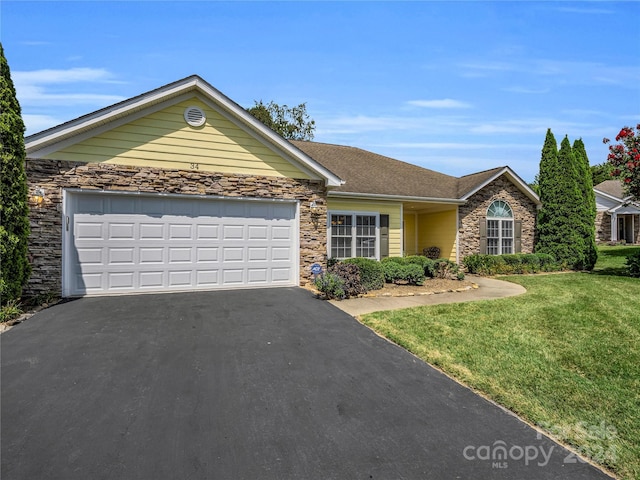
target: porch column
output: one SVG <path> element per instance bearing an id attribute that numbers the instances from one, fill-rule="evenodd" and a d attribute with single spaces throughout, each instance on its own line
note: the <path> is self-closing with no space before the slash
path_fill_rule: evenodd
<path id="1" fill-rule="evenodd" d="M 611 241 L 613 242 L 617 242 L 618 240 L 617 235 L 618 237 L 617 217 L 617 213 L 613 212 L 611 215 Z"/>

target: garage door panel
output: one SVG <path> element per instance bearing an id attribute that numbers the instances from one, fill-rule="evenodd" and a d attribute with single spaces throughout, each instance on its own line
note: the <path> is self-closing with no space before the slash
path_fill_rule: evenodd
<path id="1" fill-rule="evenodd" d="M 244 236 L 244 225 L 223 225 L 223 240 L 235 241 L 239 241 L 243 240 Z"/>
<path id="2" fill-rule="evenodd" d="M 197 240 L 219 240 L 219 224 L 197 224 Z"/>
<path id="3" fill-rule="evenodd" d="M 197 247 L 197 257 L 196 261 L 199 263 L 216 262 L 218 261 L 218 247 Z"/>
<path id="4" fill-rule="evenodd" d="M 113 290 L 120 289 L 130 290 L 134 288 L 134 279 L 135 275 L 134 272 L 109 272 L 107 275 L 109 290 Z"/>
<path id="5" fill-rule="evenodd" d="M 168 279 L 170 288 L 181 287 L 190 287 L 192 284 L 192 270 L 179 270 L 177 271 L 172 271 L 168 272 Z"/>
<path id="6" fill-rule="evenodd" d="M 103 248 L 78 248 L 77 253 L 78 261 L 84 264 L 89 265 L 103 265 L 103 261 L 102 257 L 103 253 Z"/>
<path id="7" fill-rule="evenodd" d="M 247 279 L 249 284 L 268 284 L 268 268 L 248 268 L 247 271 Z"/>
<path id="8" fill-rule="evenodd" d="M 244 262 L 244 247 L 223 247 L 223 262 Z"/>
<path id="9" fill-rule="evenodd" d="M 109 259 L 108 264 L 111 265 L 123 265 L 121 264 L 131 265 L 135 264 L 135 251 L 134 247 L 126 247 L 122 248 L 110 248 L 108 252 Z"/>
<path id="10" fill-rule="evenodd" d="M 280 204 L 270 201 L 257 201 L 141 196 L 110 194 L 69 193 L 71 222 L 70 246 L 65 252 L 65 292 L 70 295 L 119 293 L 140 291 L 149 292 L 297 284 L 296 256 L 297 251 L 295 203 Z"/>
<path id="11" fill-rule="evenodd" d="M 289 279 L 291 276 L 291 268 L 287 267 L 281 268 L 271 268 L 272 279 L 272 283 L 288 283 Z"/>
<path id="12" fill-rule="evenodd" d="M 218 269 L 213 270 L 198 270 L 196 274 L 197 276 L 197 287 L 207 287 L 214 286 L 218 285 L 219 281 Z"/>
<path id="13" fill-rule="evenodd" d="M 158 290 L 164 287 L 164 272 L 160 271 L 143 271 L 139 273 L 139 284 L 140 288 L 145 289 L 149 289 Z"/>
<path id="14" fill-rule="evenodd" d="M 108 228 L 108 238 L 111 240 L 135 240 L 134 231 L 135 227 L 134 223 L 109 223 Z"/>
<path id="15" fill-rule="evenodd" d="M 75 235 L 76 239 L 81 240 L 87 239 L 88 240 L 94 239 L 103 240 L 103 224 L 100 222 L 94 222 L 84 221 L 81 219 L 75 223 L 76 228 L 75 231 Z"/>
<path id="16" fill-rule="evenodd" d="M 264 225 L 249 225 L 247 233 L 249 240 L 267 240 L 269 231 L 268 226 Z"/>
<path id="17" fill-rule="evenodd" d="M 139 247 L 139 262 L 142 264 L 164 264 L 164 248 L 160 247 Z"/>
<path id="18" fill-rule="evenodd" d="M 189 247 L 169 247 L 169 264 L 182 263 L 191 263 L 191 257 L 192 249 Z"/>
<path id="19" fill-rule="evenodd" d="M 223 286 L 236 286 L 244 284 L 244 269 L 224 269 L 222 273 Z"/>
<path id="20" fill-rule="evenodd" d="M 164 235 L 165 225 L 158 223 L 141 223 L 139 226 L 139 240 L 164 240 Z"/>
<path id="21" fill-rule="evenodd" d="M 189 225 L 173 223 L 169 225 L 169 240 L 175 240 L 192 239 L 192 225 Z"/>

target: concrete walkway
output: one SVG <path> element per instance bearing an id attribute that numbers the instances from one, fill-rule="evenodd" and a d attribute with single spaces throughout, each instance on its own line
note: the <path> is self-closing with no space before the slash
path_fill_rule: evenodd
<path id="1" fill-rule="evenodd" d="M 400 309 L 428 305 L 465 302 L 481 300 L 488 300 L 508 297 L 522 294 L 526 292 L 525 288 L 514 283 L 490 278 L 475 276 L 466 277 L 480 287 L 462 292 L 452 292 L 430 295 L 395 297 L 379 297 L 355 298 L 341 301 L 331 300 L 330 303 L 352 316 L 357 316 L 378 311 Z"/>

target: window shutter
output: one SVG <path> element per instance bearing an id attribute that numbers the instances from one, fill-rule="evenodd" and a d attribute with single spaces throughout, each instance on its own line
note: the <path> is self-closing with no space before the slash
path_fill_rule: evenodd
<path id="1" fill-rule="evenodd" d="M 487 224 L 486 217 L 481 217 L 479 221 L 480 243 L 480 254 L 487 254 Z"/>
<path id="2" fill-rule="evenodd" d="M 389 215 L 380 215 L 380 257 L 385 258 L 389 257 Z"/>
<path id="3" fill-rule="evenodd" d="M 514 223 L 514 253 L 521 253 L 521 246 L 522 226 L 522 221 L 520 220 L 515 220 Z"/>

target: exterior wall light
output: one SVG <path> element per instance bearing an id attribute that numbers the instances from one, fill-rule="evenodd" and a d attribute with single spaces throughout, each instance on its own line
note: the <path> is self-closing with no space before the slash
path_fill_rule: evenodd
<path id="1" fill-rule="evenodd" d="M 45 196 L 45 192 L 44 188 L 40 187 L 36 187 L 34 191 L 34 193 L 30 198 L 31 203 L 36 205 L 39 206 L 44 202 Z"/>

